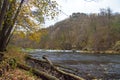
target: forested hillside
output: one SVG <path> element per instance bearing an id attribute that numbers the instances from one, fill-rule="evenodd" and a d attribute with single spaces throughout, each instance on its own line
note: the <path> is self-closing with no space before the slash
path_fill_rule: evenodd
<path id="1" fill-rule="evenodd" d="M 27 38 L 22 39 L 22 41 L 27 41 L 27 43 L 32 43 L 27 45 L 23 44 L 21 46 L 27 47 L 31 45 L 32 48 L 37 48 L 54 49 L 72 49 L 87 50 L 109 50 L 113 49 L 118 50 L 120 49 L 120 14 L 118 13 L 112 13 L 112 12 L 109 8 L 107 9 L 101 9 L 99 13 L 93 13 L 89 14 L 81 13 L 74 13 L 68 18 L 64 20 L 59 22 L 54 25 L 40 31 L 35 32 L 38 33 L 42 32 L 38 40 L 38 42 L 34 42 L 36 41 L 34 40 L 29 39 L 25 40 Z M 38 46 L 32 44 L 36 44 L 35 43 L 40 45 Z M 17 41 L 16 39 L 17 44 L 19 44 Z"/>

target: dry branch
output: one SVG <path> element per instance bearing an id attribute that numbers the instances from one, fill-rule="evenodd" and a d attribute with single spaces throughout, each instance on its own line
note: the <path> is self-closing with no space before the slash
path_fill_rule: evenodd
<path id="1" fill-rule="evenodd" d="M 32 71 L 32 73 L 41 78 L 43 79 L 41 80 L 60 80 L 58 79 L 57 78 L 46 73 L 41 71 L 39 71 L 28 66 L 18 63 L 17 67 L 18 67 L 27 71 Z"/>

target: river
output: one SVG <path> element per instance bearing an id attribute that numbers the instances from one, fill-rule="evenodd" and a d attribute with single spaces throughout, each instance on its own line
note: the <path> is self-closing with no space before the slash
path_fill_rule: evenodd
<path id="1" fill-rule="evenodd" d="M 43 54 L 44 55 L 48 55 L 49 59 L 54 63 L 56 64 L 56 63 L 69 68 L 76 70 L 76 75 L 85 77 L 85 75 L 91 76 L 99 79 L 111 79 L 111 80 L 115 79 L 120 80 L 120 55 L 116 55 L 104 54 L 84 54 L 82 53 L 81 55 L 80 51 L 77 51 L 73 53 L 71 50 L 34 50 L 30 52 L 30 56 L 31 54 L 34 58 L 41 59 L 42 59 Z"/>

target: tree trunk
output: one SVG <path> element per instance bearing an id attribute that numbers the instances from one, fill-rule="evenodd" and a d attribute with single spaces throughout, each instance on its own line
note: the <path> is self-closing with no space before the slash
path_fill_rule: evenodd
<path id="1" fill-rule="evenodd" d="M 8 0 L 4 0 L 2 8 L 0 12 L 2 12 L 0 14 L 0 51 L 4 52 L 2 51 L 4 51 L 3 46 L 1 46 L 1 45 L 5 44 L 3 43 L 4 39 L 3 36 L 5 36 L 5 35 L 1 33 L 6 31 L 4 31 L 5 29 L 3 25 L 3 24 L 5 21 L 5 17 L 7 10 L 7 9 L 9 5 L 9 1 Z M 3 27 L 3 31 L 2 29 Z M 1 4 L 2 4 L 2 3 L 1 2 Z"/>
<path id="2" fill-rule="evenodd" d="M 3 0 L 0 0 L 0 12 L 2 8 L 2 6 Z M 1 15 L 1 12 L 0 13 Z"/>
<path id="3" fill-rule="evenodd" d="M 9 18 L 14 16 L 13 20 L 9 21 L 11 22 L 7 21 L 7 18 L 6 20 L 2 20 L 0 21 L 5 23 L 4 24 L 2 30 L 3 31 L 0 31 L 1 32 L 0 35 L 1 33 L 0 40 L 0 51 L 2 52 L 6 50 L 7 44 L 8 44 L 12 34 L 14 30 L 12 29 L 14 29 L 14 25 L 18 15 L 21 9 L 22 5 L 24 1 L 25 0 L 21 0 L 21 1 L 17 10 L 16 11 L 15 15 L 13 14 L 8 18 L 10 19 L 12 18 Z M 12 10 L 13 7 L 9 9 L 9 11 Z M 0 28 L 2 25 L 1 23 L 1 25 Z M 7 0 L 5 0 L 5 1 L 6 1 Z M 8 13 L 8 15 L 9 15 L 9 14 Z"/>
<path id="4" fill-rule="evenodd" d="M 15 28 L 14 29 L 15 26 L 14 25 L 17 19 L 17 15 L 18 16 L 21 9 L 22 5 L 24 1 L 25 0 L 21 0 L 21 2 L 18 8 L 14 18 L 12 23 L 6 35 L 6 43 L 5 48 L 7 46 L 11 38 Z"/>
<path id="5" fill-rule="evenodd" d="M 2 24 L 3 24 L 6 13 L 8 7 L 9 1 L 10 0 L 4 0 L 3 4 L 2 9 L 0 12 L 1 12 L 0 15 L 0 30 L 2 28 Z"/>

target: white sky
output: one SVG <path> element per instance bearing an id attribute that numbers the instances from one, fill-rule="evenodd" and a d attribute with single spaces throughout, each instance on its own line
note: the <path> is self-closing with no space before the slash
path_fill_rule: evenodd
<path id="1" fill-rule="evenodd" d="M 60 7 L 60 11 L 61 10 L 66 14 L 61 13 L 57 17 L 55 20 L 49 20 L 48 22 L 48 19 L 45 23 L 45 26 L 48 27 L 50 25 L 52 25 L 59 21 L 64 19 L 68 17 L 73 13 L 77 12 L 84 13 L 98 13 L 100 10 L 100 8 L 109 8 L 107 7 L 112 8 L 110 9 L 114 12 L 119 12 L 120 14 L 120 0 L 99 0 L 87 2 L 86 0 L 56 0 Z M 64 15 L 67 14 L 69 16 Z"/>

